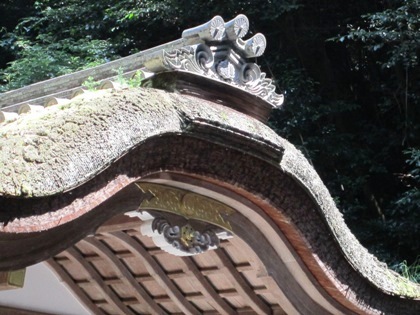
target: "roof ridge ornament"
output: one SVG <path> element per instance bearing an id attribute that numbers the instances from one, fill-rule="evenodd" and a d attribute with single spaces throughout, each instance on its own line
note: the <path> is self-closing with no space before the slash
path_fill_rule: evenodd
<path id="1" fill-rule="evenodd" d="M 220 16 L 216 16 L 208 22 L 203 24 L 183 31 L 182 38 L 185 42 L 185 46 L 164 48 L 152 58 L 145 62 L 146 68 L 150 71 L 156 73 L 171 71 L 180 71 L 193 73 L 226 83 L 246 91 L 268 102 L 274 107 L 280 107 L 284 100 L 283 95 L 275 92 L 276 87 L 256 63 L 248 59 L 262 56 L 266 47 L 266 37 L 259 32 L 247 40 L 243 40 L 249 29 L 249 21 L 245 15 L 241 14 L 226 23 Z"/>
<path id="2" fill-rule="evenodd" d="M 195 89 L 206 86 L 206 93 L 218 93 L 219 97 L 223 94 L 229 99 L 232 93 L 230 87 L 239 89 L 238 93 L 234 93 L 237 102 L 241 103 L 240 110 L 266 123 L 271 109 L 281 106 L 283 102 L 283 95 L 275 92 L 276 88 L 272 81 L 251 58 L 255 58 L 263 55 L 267 44 L 264 35 L 259 33 L 248 39 L 244 38 L 249 30 L 249 21 L 245 15 L 241 14 L 226 23 L 221 16 L 216 16 L 206 23 L 183 31 L 182 38 L 95 67 L 30 85 L 16 90 L 3 93 L 0 99 L 0 123 L 17 119 L 16 115 L 9 115 L 8 112 L 17 113 L 24 104 L 44 104 L 53 98 L 58 100 L 73 98 L 86 80 L 93 76 L 96 81 L 111 80 L 115 75 L 116 69 L 120 69 L 125 77 L 129 77 L 140 70 L 144 71 L 145 77 L 152 80 L 156 73 L 162 79 L 166 72 L 177 72 L 174 77 L 180 78 L 177 83 L 186 83 L 191 85 L 183 91 L 189 93 L 188 89 L 195 85 Z M 159 87 L 159 80 L 157 75 L 155 82 Z M 166 78 L 166 84 L 171 84 L 170 79 Z M 114 83 L 105 87 L 115 88 Z M 208 79 L 213 80 L 211 84 Z"/>

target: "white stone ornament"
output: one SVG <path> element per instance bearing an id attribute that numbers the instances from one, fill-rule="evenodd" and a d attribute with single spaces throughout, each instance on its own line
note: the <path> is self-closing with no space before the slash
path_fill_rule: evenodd
<path id="1" fill-rule="evenodd" d="M 245 55 L 246 58 L 252 58 L 262 56 L 265 50 L 266 46 L 266 39 L 264 35 L 260 33 L 258 33 L 251 38 L 244 42 L 244 46 L 243 48 Z"/>
<path id="2" fill-rule="evenodd" d="M 197 37 L 205 41 L 221 41 L 225 34 L 225 24 L 223 19 L 219 16 L 215 16 L 213 19 L 208 22 L 203 24 L 196 27 L 185 30 L 182 34 L 182 38 L 190 38 Z"/>
<path id="3" fill-rule="evenodd" d="M 217 72 L 220 76 L 221 77 L 226 80 L 232 80 L 235 78 L 235 74 L 236 74 L 235 68 L 232 63 L 231 63 L 227 60 L 222 60 L 224 61 L 219 62 L 217 66 Z"/>
<path id="4" fill-rule="evenodd" d="M 249 23 L 248 18 L 244 15 L 240 14 L 235 18 L 225 24 L 226 35 L 225 38 L 229 40 L 235 40 L 239 38 L 243 38 L 248 32 L 249 28 Z"/>
<path id="5" fill-rule="evenodd" d="M 174 48 L 165 48 L 160 52 L 156 53 L 154 57 L 148 60 L 145 65 L 148 70 L 156 73 L 168 71 L 183 71 L 198 74 L 214 80 L 221 81 L 246 91 L 268 102 L 274 107 L 282 106 L 284 96 L 275 92 L 275 84 L 261 71 L 259 66 L 250 59 L 261 56 L 266 48 L 266 39 L 264 35 L 259 33 L 246 40 L 242 39 L 247 33 L 249 29 L 249 22 L 247 17 L 242 14 L 225 23 L 221 17 L 217 16 L 208 22 L 199 26 L 185 30 L 182 35 L 185 45 Z"/>

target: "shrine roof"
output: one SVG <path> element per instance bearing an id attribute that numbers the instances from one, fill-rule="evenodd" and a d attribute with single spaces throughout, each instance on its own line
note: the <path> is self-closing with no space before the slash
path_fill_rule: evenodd
<path id="1" fill-rule="evenodd" d="M 0 270 L 9 270 L 12 263 L 19 267 L 48 258 L 55 270 L 61 274 L 75 291 L 85 292 L 83 300 L 93 308 L 100 304 L 99 312 L 131 309 L 126 306 L 146 302 L 152 310 L 163 308 L 169 313 L 213 311 L 284 312 L 303 312 L 313 307 L 332 313 L 390 313 L 409 314 L 420 310 L 420 286 L 391 271 L 362 246 L 348 228 L 327 189 L 312 166 L 294 146 L 274 132 L 265 122 L 271 109 L 282 105 L 283 97 L 275 92 L 274 85 L 249 58 L 259 56 L 265 48 L 265 38 L 258 34 L 248 41 L 242 40 L 248 21 L 241 15 L 226 23 L 218 16 L 202 26 L 185 31 L 181 40 L 91 70 L 43 82 L 1 95 L 0 102 L 3 112 L 0 133 Z M 155 194 L 140 189 L 142 184 L 154 184 L 174 195 L 174 189 L 182 189 L 201 198 L 210 198 L 229 207 L 234 213 L 223 214 L 228 230 L 239 241 L 221 241 L 222 247 L 204 255 L 217 264 L 215 272 L 206 274 L 206 262 L 199 258 L 179 260 L 179 266 L 173 266 L 168 255 L 155 247 L 130 224 L 109 231 L 109 221 L 124 213 L 148 211 L 152 214 L 171 210 L 140 207 Z M 238 275 L 232 287 L 224 284 L 222 268 L 231 278 L 242 264 L 251 265 L 260 258 L 263 268 L 250 271 L 248 282 Z M 109 291 L 109 285 L 120 285 L 120 279 L 113 282 L 111 269 L 128 281 L 138 295 L 126 296 L 127 287 Z M 152 266 L 128 265 L 139 270 L 130 273 L 130 267 L 121 267 L 121 261 L 139 256 L 141 251 Z M 80 90 L 80 85 L 93 72 L 102 83 L 102 90 Z M 283 304 L 276 303 L 261 286 L 259 275 L 261 269 L 276 296 Z M 111 69 L 124 65 L 124 80 L 118 82 L 110 80 Z M 170 276 L 176 268 L 185 269 L 187 263 L 191 271 L 181 272 L 178 290 L 172 283 L 177 276 Z M 248 244 L 244 251 L 258 257 L 247 261 L 239 259 L 241 242 Z M 130 86 L 130 76 L 142 69 L 141 86 Z M 187 289 L 191 272 L 204 289 Z M 143 281 L 153 281 L 148 294 L 134 283 Z M 149 257 L 152 250 L 167 259 L 161 262 Z M 200 299 L 207 294 L 214 299 L 212 303 L 205 303 Z M 76 266 L 84 270 L 84 277 L 78 278 Z M 106 301 L 98 299 L 98 292 L 105 293 Z M 305 300 L 307 304 L 300 306 L 296 299 Z M 209 304 L 216 305 L 214 310 L 207 310 Z M 220 280 L 210 280 L 213 274 Z M 92 270 L 95 263 L 102 266 Z M 234 295 L 241 298 L 229 300 Z"/>

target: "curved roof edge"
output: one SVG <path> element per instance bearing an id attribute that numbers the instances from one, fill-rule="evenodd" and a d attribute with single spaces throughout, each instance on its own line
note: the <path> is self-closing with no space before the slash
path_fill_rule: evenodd
<path id="1" fill-rule="evenodd" d="M 265 163 L 286 173 L 307 191 L 318 209 L 316 216 L 320 216 L 331 232 L 331 240 L 338 245 L 348 263 L 369 283 L 385 294 L 411 298 L 420 298 L 420 287 L 389 270 L 364 248 L 360 244 L 347 227 L 327 190 L 314 170 L 300 152 L 262 123 L 233 109 L 200 98 L 152 89 L 127 89 L 118 91 L 103 91 L 78 98 L 68 104 L 52 107 L 43 112 L 24 115 L 16 121 L 1 126 L 0 144 L 2 148 L 0 158 L 2 177 L 7 179 L 0 186 L 2 198 L 0 197 L 2 223 L 0 236 L 12 233 L 32 232 L 51 229 L 77 219 L 77 215 L 68 216 L 66 206 L 51 213 L 48 208 L 43 210 L 36 202 L 54 204 L 53 200 L 66 191 L 70 194 L 126 156 L 135 149 L 141 150 L 142 144 L 149 140 L 171 135 L 176 138 L 191 136 L 206 139 L 221 146 L 231 147 L 241 151 L 244 156 L 253 155 Z M 335 278 L 334 273 L 339 273 L 331 262 L 320 260 L 316 263 L 333 268 L 328 277 Z M 297 220 L 292 222 L 298 230 L 302 228 Z M 142 152 L 147 156 L 152 152 Z"/>
<path id="2" fill-rule="evenodd" d="M 198 27 L 185 31 L 182 39 L 97 68 L 62 77 L 3 94 L 0 107 L 8 105 L 0 117 L 0 176 L 0 270 L 9 270 L 17 261 L 21 265 L 47 258 L 93 232 L 108 218 L 124 211 L 121 205 L 136 209 L 145 196 L 133 194 L 133 183 L 155 172 L 182 171 L 203 181 L 211 180 L 241 191 L 260 207 L 289 241 L 293 249 L 317 281 L 316 286 L 356 313 L 397 313 L 398 307 L 403 314 L 420 311 L 420 286 L 405 279 L 388 269 L 364 248 L 349 230 L 326 188 L 313 168 L 298 150 L 263 123 L 272 107 L 281 106 L 284 97 L 275 93 L 274 85 L 248 58 L 259 56 L 265 48 L 265 39 L 259 33 L 247 41 L 242 40 L 248 27 L 246 17 L 241 15 L 226 24 L 219 16 Z M 101 73 L 96 78 L 108 78 L 117 65 L 123 65 L 126 75 L 144 67 L 158 74 L 148 80 L 147 88 L 118 87 L 111 82 L 112 89 L 79 94 L 75 89 L 94 72 Z M 229 178 L 229 169 L 235 169 L 236 178 Z M 235 164 L 244 163 L 248 168 L 239 170 Z M 205 166 L 194 146 L 200 147 Z M 48 108 L 31 101 L 46 101 Z M 106 201 L 113 203 L 112 210 L 105 207 Z M 74 98 L 61 100 L 74 92 Z M 21 246 L 28 250 L 23 258 Z M 135 196 L 127 201 L 123 198 L 127 195 Z M 156 90 L 153 86 L 172 91 Z M 329 252 L 341 253 L 333 257 Z M 19 106 L 21 115 L 15 115 Z M 320 223 L 314 227 L 310 221 Z M 289 197 L 293 205 L 286 202 Z"/>

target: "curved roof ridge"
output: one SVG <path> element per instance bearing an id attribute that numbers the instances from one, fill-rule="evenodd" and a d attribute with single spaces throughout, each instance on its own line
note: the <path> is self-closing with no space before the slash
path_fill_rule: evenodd
<path id="1" fill-rule="evenodd" d="M 303 155 L 303 154 L 290 144 L 286 143 L 286 149 L 280 165 L 283 170 L 292 176 L 304 187 L 314 200 L 317 205 L 347 260 L 360 274 L 371 282 L 377 288 L 389 294 L 402 296 L 410 298 L 420 298 L 420 285 L 411 281 L 395 272 L 389 269 L 385 263 L 381 262 L 364 247 L 360 243 L 349 229 L 344 221 L 342 214 L 341 214 L 327 189 L 313 167 Z"/>
<path id="2" fill-rule="evenodd" d="M 381 263 L 362 246 L 346 226 L 328 191 L 313 168 L 299 151 L 264 124 L 243 114 L 228 108 L 191 97 L 152 89 L 128 89 L 117 91 L 103 91 L 87 98 L 81 97 L 59 108 L 48 109 L 40 114 L 31 114 L 15 122 L 7 124 L 1 128 L 0 146 L 2 147 L 0 158 L 2 177 L 6 179 L 0 183 L 1 195 L 25 198 L 50 196 L 79 186 L 100 172 L 140 143 L 147 139 L 169 133 L 176 134 L 195 132 L 190 126 L 192 121 L 197 121 L 201 128 L 213 125 L 217 128 L 246 137 L 248 142 L 256 142 L 261 151 L 272 150 L 279 152 L 265 155 L 265 160 L 274 159 L 271 163 L 281 163 L 277 165 L 302 185 L 312 197 L 316 203 L 322 216 L 329 227 L 347 260 L 359 273 L 376 287 L 389 294 L 414 298 L 420 298 L 420 286 L 405 279 L 391 271 Z M 34 143 L 42 151 L 34 152 Z M 85 138 L 84 143 L 78 143 L 79 138 Z M 97 140 L 107 138 L 106 144 Z"/>

